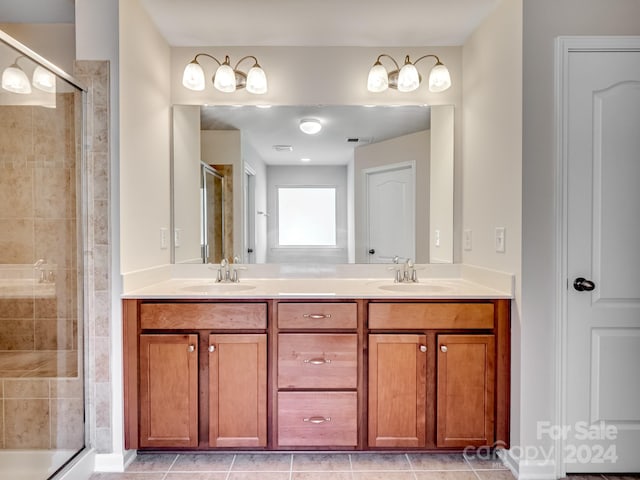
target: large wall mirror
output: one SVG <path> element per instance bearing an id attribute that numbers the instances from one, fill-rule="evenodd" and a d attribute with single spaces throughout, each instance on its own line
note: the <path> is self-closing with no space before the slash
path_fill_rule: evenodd
<path id="1" fill-rule="evenodd" d="M 240 263 L 388 263 L 410 259 L 418 263 L 451 263 L 453 259 L 454 106 L 275 106 L 268 108 L 253 106 L 203 106 L 175 105 L 173 110 L 172 196 L 173 216 L 173 262 L 178 263 L 217 263 L 223 258 Z M 206 183 L 212 171 L 222 184 L 215 195 L 207 195 Z M 302 132 L 301 123 L 309 119 L 319 121 L 320 131 L 313 133 Z M 219 211 L 218 229 L 207 228 L 207 212 Z"/>

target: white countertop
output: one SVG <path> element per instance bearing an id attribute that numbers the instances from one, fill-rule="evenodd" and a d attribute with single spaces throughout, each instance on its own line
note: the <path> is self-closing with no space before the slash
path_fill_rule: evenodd
<path id="1" fill-rule="evenodd" d="M 173 267 L 169 278 L 154 282 L 147 272 L 145 285 L 135 282 L 136 286 L 125 291 L 122 298 L 147 299 L 181 299 L 226 298 L 249 299 L 341 298 L 396 299 L 417 298 L 460 299 L 513 299 L 513 275 L 467 266 L 425 266 L 417 283 L 393 283 L 392 273 L 369 277 L 362 275 L 368 273 L 380 273 L 380 268 L 376 271 L 352 270 L 356 277 L 348 277 L 349 269 L 338 271 L 334 276 L 311 271 L 311 275 L 305 277 L 302 271 L 288 278 L 280 276 L 276 278 L 269 277 L 255 278 L 242 271 L 239 283 L 215 283 L 215 272 L 201 269 Z M 187 274 L 199 273 L 195 277 Z"/>

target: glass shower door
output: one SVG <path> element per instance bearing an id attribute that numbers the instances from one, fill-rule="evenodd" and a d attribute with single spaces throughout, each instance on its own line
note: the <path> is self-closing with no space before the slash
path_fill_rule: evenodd
<path id="1" fill-rule="evenodd" d="M 0 31 L 0 69 L 3 73 L 0 91 L 0 471 L 3 478 L 36 480 L 47 479 L 85 447 L 83 345 L 83 219 L 81 198 L 83 194 L 83 91 L 54 73 L 47 62 L 37 62 L 15 42 Z"/>

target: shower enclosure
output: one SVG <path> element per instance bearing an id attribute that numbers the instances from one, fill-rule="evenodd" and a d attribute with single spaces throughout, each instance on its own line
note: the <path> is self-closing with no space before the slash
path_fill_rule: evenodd
<path id="1" fill-rule="evenodd" d="M 84 350 L 83 294 L 84 290 L 83 231 L 84 161 L 83 146 L 84 93 L 71 78 L 0 31 L 0 70 L 2 74 L 0 93 L 0 470 L 2 478 L 37 480 L 50 478 L 85 447 Z"/>

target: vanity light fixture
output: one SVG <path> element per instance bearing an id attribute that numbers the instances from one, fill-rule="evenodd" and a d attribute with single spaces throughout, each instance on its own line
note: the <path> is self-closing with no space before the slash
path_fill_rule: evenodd
<path id="1" fill-rule="evenodd" d="M 28 94 L 32 93 L 31 85 L 40 90 L 49 93 L 55 93 L 56 85 L 55 75 L 45 68 L 39 65 L 35 68 L 30 82 L 24 70 L 18 64 L 19 59 L 27 57 L 21 56 L 15 59 L 13 64 L 5 68 L 2 74 L 2 88 L 13 93 L 24 94 Z"/>
<path id="2" fill-rule="evenodd" d="M 447 90 L 451 85 L 451 81 L 449 72 L 447 68 L 436 55 L 431 54 L 422 56 L 415 61 L 411 63 L 409 55 L 406 55 L 404 64 L 401 68 L 392 56 L 385 54 L 381 54 L 377 58 L 368 75 L 367 87 L 370 92 L 382 92 L 389 88 L 393 88 L 403 92 L 410 92 L 417 89 L 421 81 L 421 77 L 416 67 L 417 63 L 426 58 L 433 58 L 437 61 L 429 73 L 429 91 L 436 93 Z M 382 65 L 381 60 L 386 57 L 391 60 L 395 66 L 394 70 L 389 71 Z"/>
<path id="3" fill-rule="evenodd" d="M 194 58 L 185 68 L 182 82 L 184 87 L 196 91 L 201 91 L 205 89 L 205 76 L 204 71 L 198 60 L 199 57 L 206 57 L 215 61 L 219 65 L 212 78 L 214 87 L 219 91 L 228 93 L 236 91 L 236 89 L 246 88 L 249 93 L 256 94 L 263 94 L 267 92 L 267 81 L 265 72 L 260 66 L 255 56 L 250 55 L 243 57 L 236 63 L 235 67 L 231 68 L 229 56 L 225 56 L 224 61 L 221 62 L 213 56 L 205 53 L 198 53 Z M 239 65 L 245 60 L 251 60 L 254 62 L 252 67 L 246 73 L 238 69 Z"/>
<path id="4" fill-rule="evenodd" d="M 299 127 L 302 132 L 309 135 L 313 135 L 318 133 L 322 129 L 322 125 L 320 121 L 316 119 L 309 118 L 305 118 L 300 121 Z"/>

